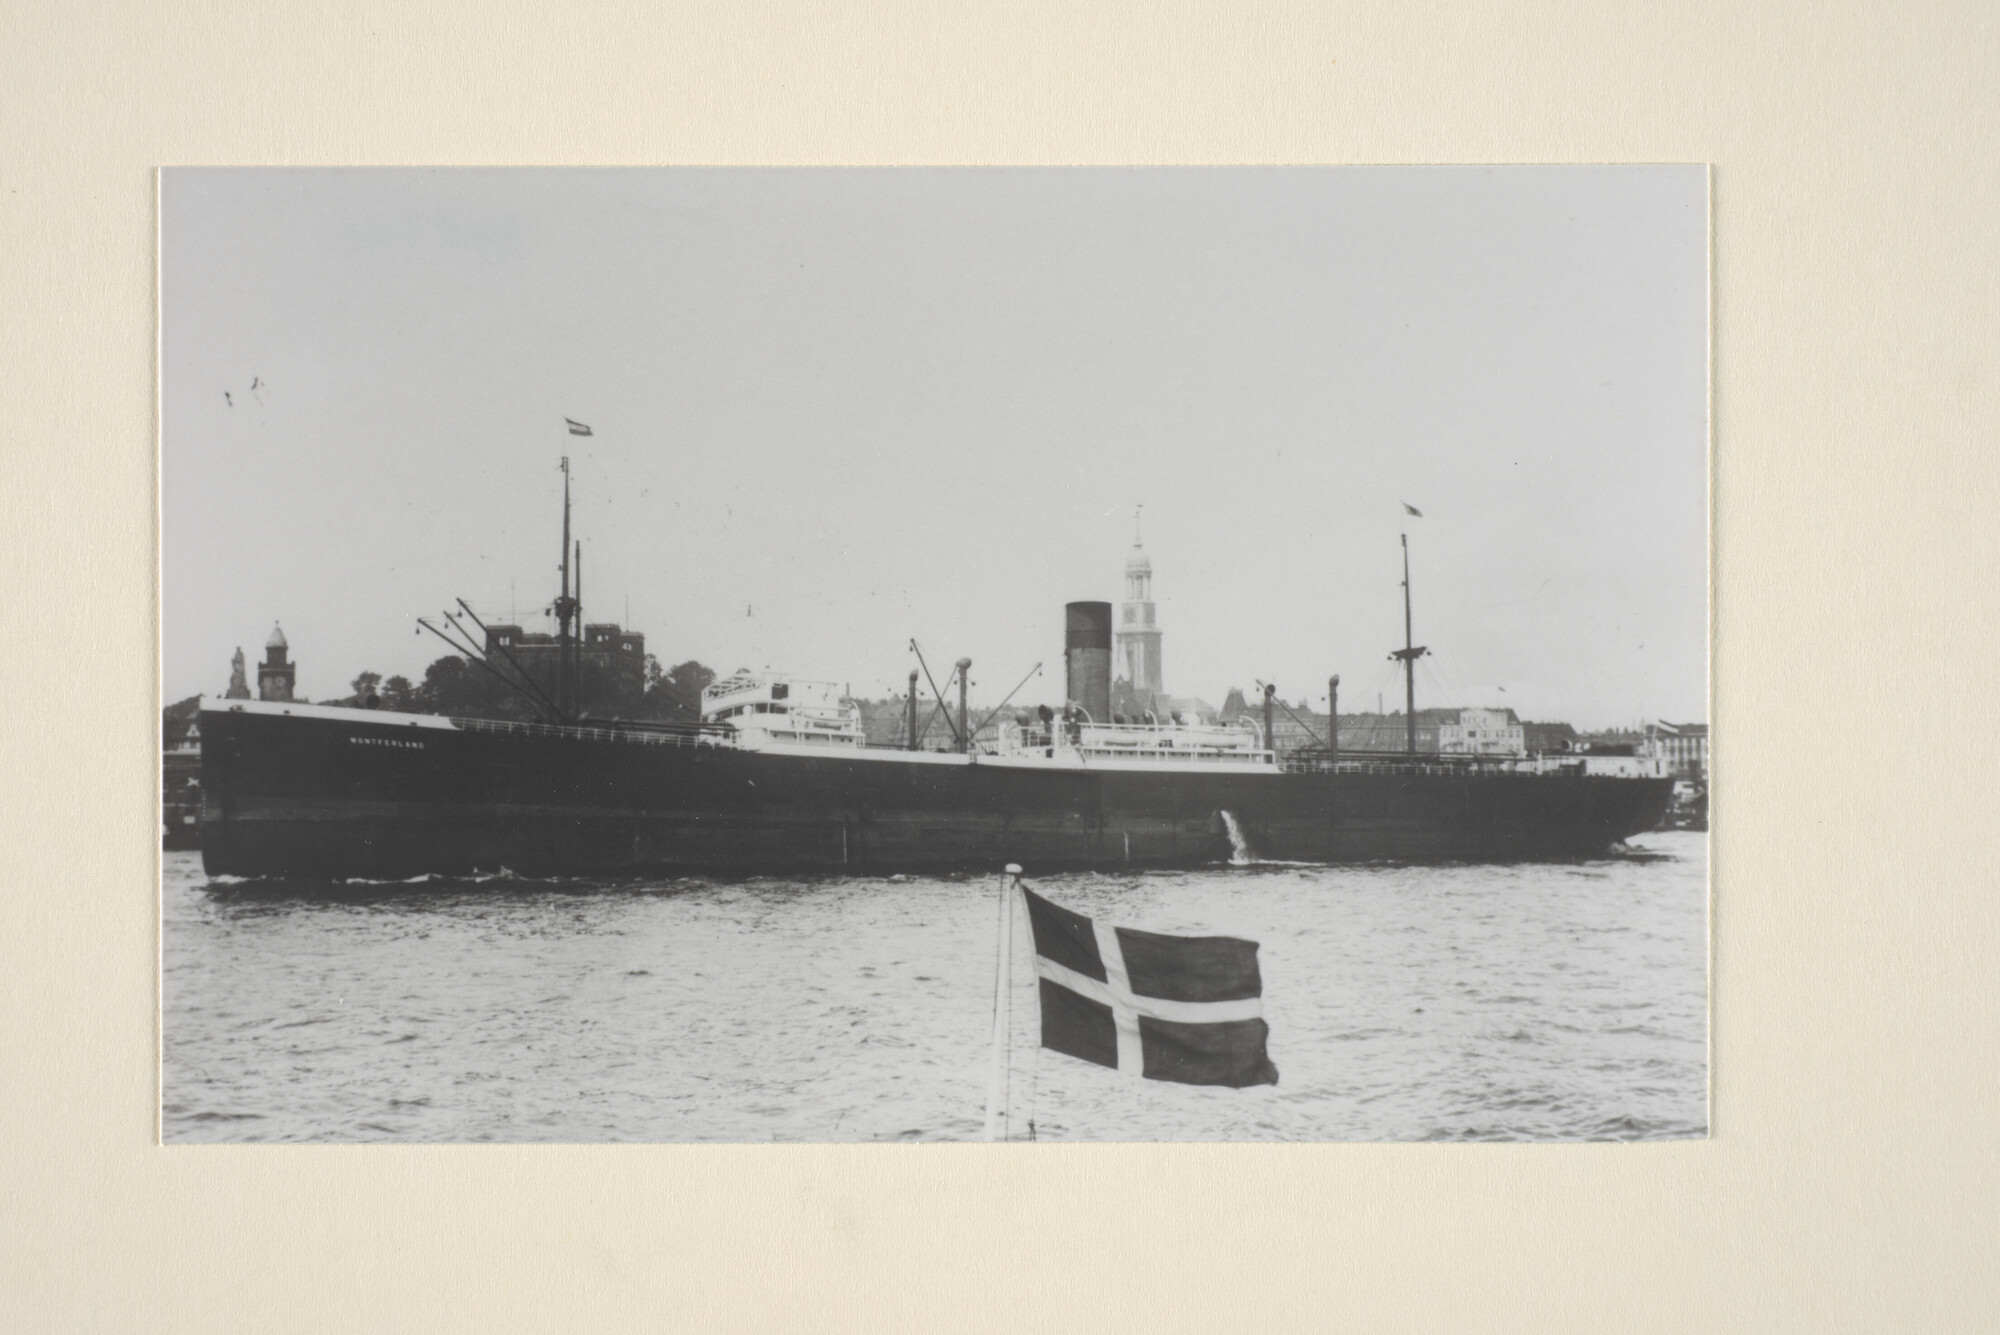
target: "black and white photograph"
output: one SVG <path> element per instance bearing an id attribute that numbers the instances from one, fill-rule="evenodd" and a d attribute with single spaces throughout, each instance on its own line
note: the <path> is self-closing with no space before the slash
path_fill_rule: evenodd
<path id="1" fill-rule="evenodd" d="M 161 1136 L 167 1143 L 1676 1141 L 1709 1135 L 1709 172 L 1701 165 L 1197 168 L 169 168 L 160 173 Z"/>

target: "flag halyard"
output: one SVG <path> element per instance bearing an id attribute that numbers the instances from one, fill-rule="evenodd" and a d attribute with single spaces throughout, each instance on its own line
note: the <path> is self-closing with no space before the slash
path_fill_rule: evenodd
<path id="1" fill-rule="evenodd" d="M 1178 937 L 1109 926 L 1049 902 L 1023 886 L 1036 948 L 1042 1047 L 1126 1073 L 1171 1082 L 1238 1087 L 1277 1083 L 1278 1074 L 1267 1053 L 1268 1028 L 1261 1013 L 1261 980 L 1254 942 L 1224 937 Z"/>

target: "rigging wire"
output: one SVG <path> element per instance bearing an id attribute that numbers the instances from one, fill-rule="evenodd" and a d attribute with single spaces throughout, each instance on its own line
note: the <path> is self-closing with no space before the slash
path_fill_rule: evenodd
<path id="1" fill-rule="evenodd" d="M 1327 743 L 1307 724 L 1279 697 L 1274 694 L 1271 700 L 1306 733 L 1315 745 L 1323 749 Z M 1257 682 L 1261 694 L 1265 683 Z M 1265 746 L 1271 746 L 1270 740 L 1265 738 Z"/>
<path id="2" fill-rule="evenodd" d="M 957 723 L 953 720 L 945 704 L 943 694 L 938 690 L 927 663 L 916 641 L 912 637 L 910 644 L 912 651 L 916 656 L 937 701 L 938 709 L 943 710 L 947 724 L 950 729 L 955 742 L 962 742 Z M 929 721 L 927 721 L 925 731 L 927 735 L 929 728 Z M 932 717 L 934 719 L 937 711 L 934 709 Z"/>
<path id="3" fill-rule="evenodd" d="M 994 717 L 998 715 L 1026 683 L 1041 672 L 1043 664 L 1038 662 L 1008 694 L 999 705 L 995 707 L 975 726 L 970 729 L 971 735 L 975 738 Z"/>
<path id="4" fill-rule="evenodd" d="M 1474 703 L 1464 680 L 1460 675 L 1455 664 L 1433 651 L 1430 657 L 1435 660 L 1434 668 L 1448 699 L 1454 702 L 1453 707 L 1462 707 Z"/>
<path id="5" fill-rule="evenodd" d="M 1385 692 L 1391 676 L 1399 674 L 1399 669 L 1384 665 L 1379 667 L 1374 677 L 1363 689 L 1362 700 L 1364 707 L 1356 712 L 1380 715 L 1383 711 L 1379 709 L 1370 709 L 1365 707 L 1371 697 L 1377 697 Z"/>

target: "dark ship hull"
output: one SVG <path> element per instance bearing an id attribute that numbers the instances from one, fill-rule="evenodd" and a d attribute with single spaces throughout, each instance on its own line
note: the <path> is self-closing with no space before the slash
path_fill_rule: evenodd
<path id="1" fill-rule="evenodd" d="M 387 879 L 509 871 L 523 876 L 654 874 L 862 874 L 944 869 L 1190 867 L 1229 861 L 1238 836 L 1256 858 L 1307 861 L 1568 859 L 1600 856 L 1625 837 L 1654 828 L 1671 798 L 1671 780 L 1382 761 L 1311 771 L 1200 772 L 1199 767 L 1037 765 L 986 757 L 851 748 L 810 755 L 744 748 L 697 734 L 411 718 L 331 708 L 213 707 L 203 713 L 201 851 L 211 876 Z"/>

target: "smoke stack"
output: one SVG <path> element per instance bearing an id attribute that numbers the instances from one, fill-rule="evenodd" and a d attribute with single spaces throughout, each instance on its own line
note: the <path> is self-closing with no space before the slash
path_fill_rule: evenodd
<path id="1" fill-rule="evenodd" d="M 1067 699 L 1083 708 L 1093 722 L 1102 723 L 1109 721 L 1112 635 L 1112 608 L 1108 602 L 1073 602 L 1066 605 L 1065 662 Z"/>

